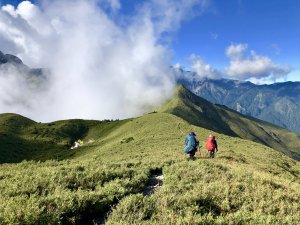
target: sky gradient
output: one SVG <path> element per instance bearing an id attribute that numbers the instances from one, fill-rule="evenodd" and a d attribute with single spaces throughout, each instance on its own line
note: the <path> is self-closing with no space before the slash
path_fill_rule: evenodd
<path id="1" fill-rule="evenodd" d="M 241 66 L 240 72 L 234 71 L 231 78 L 238 79 L 242 77 L 246 79 L 242 72 L 247 72 L 247 68 L 251 67 L 255 64 L 264 63 L 264 68 L 259 68 L 254 71 L 249 71 L 248 77 L 254 76 L 253 81 L 261 79 L 263 73 L 275 74 L 271 80 L 282 81 L 287 80 L 300 81 L 300 56 L 299 52 L 300 46 L 300 1 L 296 0 L 274 0 L 270 1 L 266 0 L 203 0 L 204 3 L 202 8 L 198 8 L 193 11 L 193 16 L 187 16 L 181 23 L 179 28 L 169 32 L 168 39 L 163 41 L 164 45 L 172 51 L 172 63 L 177 64 L 188 70 L 192 70 L 196 68 L 208 76 L 215 74 L 228 75 L 228 71 L 232 71 L 234 66 Z M 135 15 L 138 11 L 138 6 L 147 1 L 129 0 L 120 0 L 120 15 L 129 16 Z M 247 46 L 241 54 L 241 58 L 236 62 L 226 54 L 226 50 L 231 46 L 238 46 L 240 45 Z M 17 6 L 20 1 L 1 0 L 1 5 L 11 4 Z M 40 1 L 30 1 L 38 5 Z M 270 78 L 263 77 L 264 82 Z M 256 52 L 253 57 L 252 51 Z"/>
<path id="2" fill-rule="evenodd" d="M 281 0 L 267 1 L 253 0 L 249 1 L 243 0 L 230 0 L 226 1 L 216 0 L 211 2 L 207 10 L 201 15 L 186 23 L 182 26 L 177 38 L 173 43 L 173 47 L 176 53 L 176 60 L 184 64 L 185 58 L 191 52 L 200 56 L 206 62 L 219 69 L 224 68 L 228 63 L 228 59 L 225 54 L 226 48 L 233 43 L 248 43 L 249 49 L 253 50 L 258 54 L 270 57 L 274 62 L 289 65 L 295 70 L 289 78 L 296 80 L 300 80 L 300 56 L 299 52 L 300 46 L 300 1 L 294 0 Z"/>

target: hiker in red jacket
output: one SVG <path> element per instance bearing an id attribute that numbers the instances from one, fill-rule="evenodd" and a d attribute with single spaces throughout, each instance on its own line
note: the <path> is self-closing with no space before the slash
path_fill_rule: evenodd
<path id="1" fill-rule="evenodd" d="M 207 148 L 209 158 L 214 158 L 215 155 L 215 151 L 218 151 L 218 148 L 216 140 L 215 141 L 215 136 L 214 136 L 210 134 L 206 142 L 206 150 Z"/>

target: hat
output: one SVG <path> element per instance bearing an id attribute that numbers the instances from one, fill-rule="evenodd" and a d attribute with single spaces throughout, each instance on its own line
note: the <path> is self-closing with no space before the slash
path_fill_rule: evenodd
<path id="1" fill-rule="evenodd" d="M 193 132 L 190 132 L 189 136 L 190 135 L 196 136 L 197 135 Z"/>
<path id="2" fill-rule="evenodd" d="M 213 138 L 215 137 L 211 134 L 210 133 L 209 138 Z"/>

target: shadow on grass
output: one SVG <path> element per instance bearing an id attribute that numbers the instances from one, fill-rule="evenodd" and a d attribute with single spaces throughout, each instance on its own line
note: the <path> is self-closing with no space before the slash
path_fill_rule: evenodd
<path id="1" fill-rule="evenodd" d="M 202 214 L 206 214 L 210 213 L 214 216 L 218 216 L 221 215 L 222 210 L 221 209 L 211 198 L 200 198 L 196 200 L 196 204 L 197 204 L 199 208 L 199 212 Z"/>

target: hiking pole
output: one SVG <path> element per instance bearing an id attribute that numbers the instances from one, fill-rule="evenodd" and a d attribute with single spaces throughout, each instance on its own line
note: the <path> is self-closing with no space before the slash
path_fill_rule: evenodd
<path id="1" fill-rule="evenodd" d="M 201 158 L 201 147 L 203 146 L 199 146 L 199 158 Z"/>

